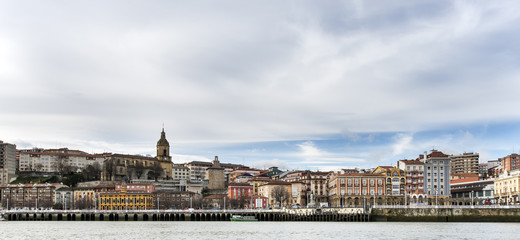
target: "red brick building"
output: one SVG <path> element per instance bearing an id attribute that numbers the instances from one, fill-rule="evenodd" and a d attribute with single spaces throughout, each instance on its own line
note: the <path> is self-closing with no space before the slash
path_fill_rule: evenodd
<path id="1" fill-rule="evenodd" d="M 253 186 L 247 183 L 231 183 L 228 187 L 228 197 L 229 199 L 233 199 L 250 198 L 253 194 Z"/>

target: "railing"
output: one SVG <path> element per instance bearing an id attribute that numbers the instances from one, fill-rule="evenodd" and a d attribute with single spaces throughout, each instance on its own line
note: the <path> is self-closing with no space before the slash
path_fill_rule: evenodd
<path id="1" fill-rule="evenodd" d="M 437 208 L 456 209 L 511 209 L 519 209 L 520 205 L 472 205 L 474 206 L 468 205 L 405 205 L 376 205 L 370 207 L 375 208 L 392 208 L 396 209 L 405 208 Z"/>
<path id="2" fill-rule="evenodd" d="M 1 214 L 9 213 L 57 213 L 55 214 L 62 213 L 104 213 L 102 214 L 109 213 L 107 214 L 114 213 L 255 213 L 260 212 L 264 213 L 269 212 L 285 212 L 287 209 L 243 209 L 221 210 L 40 210 L 20 209 L 16 209 L 4 210 L 0 210 Z"/>

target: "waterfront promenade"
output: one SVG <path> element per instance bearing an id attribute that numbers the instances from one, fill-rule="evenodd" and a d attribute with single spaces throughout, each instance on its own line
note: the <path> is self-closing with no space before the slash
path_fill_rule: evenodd
<path id="1" fill-rule="evenodd" d="M 421 221 L 448 222 L 452 221 L 465 222 L 481 221 L 486 222 L 492 221 L 513 222 L 520 222 L 520 206 L 515 205 L 507 206 L 494 205 L 468 206 L 382 206 L 331 208 L 325 208 L 321 209 L 311 208 L 263 210 L 242 209 L 238 210 L 146 210 L 132 211 L 120 210 L 116 211 L 86 210 L 25 210 L 21 209 L 15 210 L 4 210 L 0 212 L 8 221 L 228 221 L 234 215 L 254 216 L 260 221 L 318 221 L 329 222 L 352 221 L 358 222 L 375 221 Z"/>

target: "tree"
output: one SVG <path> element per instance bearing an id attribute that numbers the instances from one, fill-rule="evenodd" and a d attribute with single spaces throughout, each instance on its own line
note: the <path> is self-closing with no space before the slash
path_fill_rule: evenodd
<path id="1" fill-rule="evenodd" d="M 34 166 L 34 171 L 37 172 L 41 172 L 43 169 L 43 164 L 39 163 Z"/>
<path id="2" fill-rule="evenodd" d="M 104 161 L 104 168 L 103 166 L 104 172 L 104 180 L 111 181 L 113 176 L 114 176 L 116 171 L 116 167 L 115 160 L 113 159 L 109 159 Z"/>
<path id="3" fill-rule="evenodd" d="M 127 166 L 127 177 L 131 179 L 135 176 L 136 179 L 141 179 L 142 176 L 146 169 L 142 163 L 143 162 L 137 161 L 132 165 Z"/>
<path id="4" fill-rule="evenodd" d="M 69 174 L 74 170 L 73 168 L 68 162 L 67 156 L 59 156 L 53 164 L 53 166 L 56 172 L 60 174 L 60 176 L 68 175 Z"/>
<path id="5" fill-rule="evenodd" d="M 98 162 L 94 162 L 94 163 L 83 168 L 82 171 L 83 176 L 86 181 L 91 181 L 100 180 L 101 174 L 101 167 L 99 163 Z"/>
<path id="6" fill-rule="evenodd" d="M 271 192 L 271 197 L 275 199 L 276 203 L 279 203 L 281 208 L 283 205 L 284 207 L 284 203 L 288 201 L 290 196 L 288 190 L 285 188 L 281 186 L 277 186 L 273 188 Z"/>
<path id="7" fill-rule="evenodd" d="M 156 182 L 160 176 L 161 178 L 163 171 L 164 171 L 162 167 L 158 161 L 156 161 L 152 167 L 151 172 L 154 178 Z"/>

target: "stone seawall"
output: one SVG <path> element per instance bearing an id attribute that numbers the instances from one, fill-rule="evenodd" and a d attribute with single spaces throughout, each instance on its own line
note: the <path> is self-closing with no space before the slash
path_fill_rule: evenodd
<path id="1" fill-rule="evenodd" d="M 438 208 L 375 208 L 371 210 L 371 221 L 406 221 L 429 222 L 520 222 L 520 208 L 444 208 L 440 207 Z"/>

